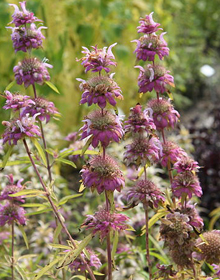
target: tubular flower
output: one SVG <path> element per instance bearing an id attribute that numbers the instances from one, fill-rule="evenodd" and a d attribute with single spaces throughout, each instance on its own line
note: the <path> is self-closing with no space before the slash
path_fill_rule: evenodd
<path id="1" fill-rule="evenodd" d="M 50 80 L 50 76 L 48 72 L 47 67 L 52 69 L 53 66 L 47 63 L 42 61 L 43 62 L 40 61 L 36 58 L 26 58 L 28 59 L 24 59 L 21 63 L 20 61 L 17 66 L 15 66 L 13 70 L 15 74 L 15 77 L 17 84 L 22 85 L 23 82 L 25 87 L 27 87 L 34 84 L 35 83 L 42 85 L 45 81 L 49 81 Z"/>
<path id="2" fill-rule="evenodd" d="M 95 149 L 97 147 L 99 142 L 101 142 L 102 147 L 107 147 L 111 141 L 119 142 L 123 136 L 124 133 L 119 117 L 111 113 L 110 111 L 106 110 L 97 110 L 90 113 L 89 113 L 87 117 L 84 119 L 85 125 L 81 128 L 82 132 L 81 139 L 83 139 L 89 136 L 90 135 L 92 135 L 92 145 Z"/>
<path id="3" fill-rule="evenodd" d="M 17 111 L 24 107 L 26 107 L 30 105 L 30 104 L 34 104 L 34 103 L 29 96 L 25 96 L 20 94 L 13 94 L 9 91 L 5 91 L 6 102 L 5 106 L 2 107 L 7 110 L 8 109 L 12 109 L 13 111 Z"/>
<path id="4" fill-rule="evenodd" d="M 142 111 L 142 108 L 140 104 L 137 104 L 135 107 L 130 109 L 130 113 L 129 117 L 127 121 L 125 121 L 125 132 L 129 132 L 130 131 L 136 133 L 140 133 L 145 131 L 147 132 L 151 132 L 154 130 L 156 130 L 156 127 L 152 118 L 152 116 L 149 116 L 149 112 L 150 111 L 144 110 L 146 111 Z M 152 112 L 152 111 L 150 112 L 151 114 Z"/>
<path id="5" fill-rule="evenodd" d="M 107 155 L 106 154 L 104 159 L 103 156 L 99 155 L 96 156 L 91 158 L 89 161 L 88 165 L 83 166 L 83 169 L 81 170 L 83 183 L 88 188 L 92 188 L 92 190 L 97 189 L 97 190 L 99 194 L 106 190 L 115 191 L 113 190 L 121 191 L 121 189 L 124 185 L 124 179 L 122 173 L 117 164 L 111 157 Z"/>
<path id="6" fill-rule="evenodd" d="M 2 191 L 0 195 L 0 200 L 10 200 L 14 202 L 19 202 L 23 203 L 25 202 L 23 198 L 24 198 L 24 196 L 12 197 L 11 197 L 8 195 L 14 194 L 23 190 L 24 186 L 21 185 L 21 183 L 23 180 L 24 179 L 20 179 L 17 183 L 16 185 L 14 182 L 13 176 L 14 175 L 10 174 L 5 176 L 9 179 L 9 183 Z"/>
<path id="7" fill-rule="evenodd" d="M 89 260 L 88 258 L 83 252 L 80 254 L 84 259 L 89 266 L 94 268 L 97 269 L 102 265 L 100 260 L 96 254 L 89 248 L 86 248 L 86 249 L 89 254 Z M 82 261 L 81 258 L 77 257 L 69 266 L 72 271 L 79 271 L 83 272 L 84 271 L 87 269 L 86 266 L 85 262 Z"/>
<path id="8" fill-rule="evenodd" d="M 10 145 L 16 145 L 18 140 L 22 139 L 25 137 L 41 137 L 41 134 L 40 129 L 38 126 L 34 124 L 35 122 L 36 114 L 34 117 L 30 117 L 28 115 L 15 119 L 11 119 L 9 123 L 9 121 L 3 121 L 2 124 L 6 126 L 5 132 L 4 132 L 2 136 L 4 145 L 7 141 Z"/>
<path id="9" fill-rule="evenodd" d="M 23 110 L 21 115 L 23 116 L 27 114 L 31 115 L 29 116 L 33 116 L 37 115 L 37 119 L 38 119 L 41 121 L 47 120 L 46 121 L 47 124 L 50 120 L 51 116 L 58 115 L 59 113 L 53 102 L 47 100 L 41 97 L 37 97 L 32 99 L 33 103 L 28 106 Z"/>
<path id="10" fill-rule="evenodd" d="M 180 157 L 185 156 L 187 156 L 186 152 L 180 147 L 175 143 L 170 141 L 165 141 L 167 142 L 162 144 L 163 151 L 162 149 L 161 164 L 164 167 L 166 167 L 168 163 L 169 162 L 173 164 L 177 161 L 178 161 Z"/>
<path id="11" fill-rule="evenodd" d="M 141 164 L 143 166 L 147 164 L 153 164 L 154 162 L 158 162 L 159 159 L 161 155 L 160 155 L 162 147 L 160 142 L 158 138 L 156 137 L 146 138 L 143 134 L 142 136 L 141 134 L 134 138 L 133 142 L 125 147 L 126 151 L 124 154 L 124 160 L 127 166 L 134 165 L 138 168 Z"/>
<path id="12" fill-rule="evenodd" d="M 167 91 L 169 86 L 174 86 L 174 77 L 168 74 L 171 71 L 167 71 L 163 66 L 159 65 L 154 65 L 148 64 L 145 68 L 145 69 L 141 66 L 135 66 L 135 68 L 139 68 L 140 69 L 140 73 L 138 79 L 139 92 L 144 92 L 142 93 L 151 92 L 153 89 L 157 92 L 162 94 L 163 93 Z"/>
<path id="13" fill-rule="evenodd" d="M 7 201 L 5 204 L 6 205 L 0 205 L 0 226 L 5 226 L 3 225 L 8 224 L 10 225 L 13 221 L 21 225 L 25 225 L 26 221 L 25 214 L 25 212 L 23 208 L 15 204 L 13 204 Z"/>
<path id="14" fill-rule="evenodd" d="M 187 171 L 183 173 L 178 173 L 174 178 L 171 186 L 174 197 L 175 196 L 178 198 L 180 198 L 183 194 L 188 195 L 189 199 L 190 197 L 191 199 L 193 194 L 197 196 L 197 197 L 201 197 L 202 193 L 202 190 L 199 181 L 198 177 L 190 171 Z"/>
<path id="15" fill-rule="evenodd" d="M 153 15 L 153 11 L 152 13 L 149 14 L 151 15 L 146 15 L 145 18 L 141 18 L 139 22 L 140 24 L 141 25 L 137 27 L 138 31 L 138 33 L 142 33 L 149 34 L 155 32 L 159 30 L 161 30 L 162 29 L 157 27 L 161 25 L 160 24 L 155 22 L 154 21 L 152 15 Z"/>
<path id="16" fill-rule="evenodd" d="M 174 164 L 173 168 L 177 170 L 178 173 L 181 173 L 187 171 L 193 171 L 197 172 L 200 167 L 199 166 L 197 161 L 195 161 L 191 158 L 187 156 L 182 156 L 182 158 L 181 156 L 175 164 Z"/>
<path id="17" fill-rule="evenodd" d="M 47 29 L 47 27 L 42 26 L 38 28 L 36 26 L 33 22 L 29 27 L 9 27 L 12 31 L 12 33 L 11 38 L 13 42 L 13 46 L 15 50 L 15 52 L 20 51 L 26 52 L 31 49 L 36 49 L 42 46 L 42 40 L 45 39 L 45 38 L 41 32 L 42 29 Z"/>
<path id="18" fill-rule="evenodd" d="M 103 68 L 107 73 L 110 71 L 109 67 L 107 67 L 111 65 L 116 66 L 116 62 L 111 61 L 115 59 L 115 58 L 112 52 L 112 48 L 118 43 L 115 43 L 111 45 L 110 44 L 109 48 L 105 47 L 102 49 L 98 49 L 97 46 L 92 46 L 93 50 L 91 51 L 89 51 L 89 49 L 85 47 L 82 48 L 85 49 L 81 52 L 85 54 L 85 57 L 81 58 L 82 62 L 81 64 L 85 67 L 85 72 L 87 72 L 90 70 L 92 70 L 92 72 L 100 72 Z"/>
<path id="19" fill-rule="evenodd" d="M 115 81 L 112 79 L 113 75 L 111 73 L 110 77 L 102 76 L 94 77 L 87 81 L 87 82 L 81 79 L 77 79 L 77 80 L 82 82 L 80 85 L 80 90 L 83 91 L 82 98 L 79 104 L 83 104 L 87 103 L 89 107 L 93 104 L 98 104 L 99 107 L 103 109 L 106 107 L 107 102 L 108 102 L 113 106 L 117 105 L 116 104 L 115 98 L 123 99 L 123 97 L 121 93 L 121 90 Z"/>
<path id="20" fill-rule="evenodd" d="M 153 119 L 156 126 L 157 130 L 162 130 L 165 128 L 174 128 L 180 117 L 179 113 L 174 108 L 170 101 L 164 98 L 161 98 L 157 99 L 153 99 L 148 102 L 148 106 L 153 112 Z"/>
<path id="21" fill-rule="evenodd" d="M 133 40 L 132 42 L 136 42 L 137 43 L 137 47 L 134 52 L 136 53 L 136 56 L 138 60 L 149 61 L 154 61 L 155 57 L 155 55 L 158 55 L 159 59 L 162 60 L 164 56 L 168 56 L 169 54 L 169 49 L 166 42 L 163 38 L 163 35 L 167 33 L 165 32 L 158 37 L 156 34 L 148 34 L 141 37 L 137 40 Z"/>
<path id="22" fill-rule="evenodd" d="M 42 21 L 37 18 L 37 17 L 34 16 L 34 13 L 27 11 L 26 6 L 26 1 L 22 1 L 24 2 L 19 2 L 22 10 L 20 11 L 18 6 L 14 4 L 9 4 L 9 5 L 14 7 L 15 10 L 13 15 L 12 16 L 13 19 L 11 23 L 10 21 L 10 24 L 15 24 L 16 27 L 18 27 L 22 25 L 26 25 L 27 23 L 31 23 L 39 21 Z"/>
<path id="23" fill-rule="evenodd" d="M 120 232 L 121 231 L 126 230 L 127 227 L 126 222 L 128 219 L 128 217 L 122 214 L 115 213 L 111 213 L 103 208 L 99 208 L 99 211 L 97 212 L 93 215 L 87 215 L 87 219 L 85 221 L 82 225 L 82 227 L 85 227 L 87 231 L 87 229 L 93 229 L 92 233 L 94 234 L 98 233 L 100 234 L 100 238 L 103 242 L 103 240 L 108 234 L 111 230 Z"/>
<path id="24" fill-rule="evenodd" d="M 152 181 L 148 180 L 140 180 L 134 186 L 130 188 L 127 194 L 127 199 L 129 203 L 135 203 L 136 205 L 140 202 L 142 202 L 144 204 L 149 204 L 154 207 L 157 208 L 159 203 L 161 203 L 165 201 L 164 197 L 163 197 L 161 192 Z"/>
<path id="25" fill-rule="evenodd" d="M 220 231 L 218 230 L 213 230 L 211 231 L 210 231 L 203 233 L 203 238 L 198 238 L 196 241 L 196 252 L 193 253 L 193 257 L 200 261 L 203 260 L 210 264 L 220 264 Z"/>

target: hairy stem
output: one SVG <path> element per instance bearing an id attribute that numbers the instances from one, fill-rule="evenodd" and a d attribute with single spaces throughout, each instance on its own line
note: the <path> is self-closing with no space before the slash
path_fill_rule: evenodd
<path id="1" fill-rule="evenodd" d="M 110 232 L 110 230 L 107 236 L 107 255 L 108 269 L 108 273 L 107 271 L 108 278 L 106 279 L 111 280 L 112 280 L 112 264 L 111 249 Z M 110 212 L 110 203 L 108 199 L 107 192 L 105 192 L 106 200 L 106 211 Z"/>
<path id="2" fill-rule="evenodd" d="M 149 280 L 153 279 L 152 278 L 151 263 L 150 259 L 149 242 L 149 234 L 148 223 L 149 219 L 148 214 L 148 207 L 147 200 L 144 207 L 145 211 L 145 220 L 146 232 L 145 237 L 146 235 L 146 260 L 148 264 L 148 266 Z"/>
<path id="3" fill-rule="evenodd" d="M 57 208 L 52 199 L 50 196 L 50 193 L 49 193 L 45 184 L 43 181 L 39 172 L 31 155 L 31 153 L 28 147 L 27 143 L 25 139 L 23 139 L 23 142 L 27 153 L 33 167 L 40 182 L 45 192 L 47 198 L 53 210 L 54 214 L 58 220 L 65 232 L 69 238 L 75 249 L 77 247 L 75 242 L 67 228 L 64 222 L 59 213 Z M 96 279 L 91 269 L 84 259 L 84 258 L 80 256 L 80 257 L 85 264 L 88 271 L 92 280 L 96 280 Z"/>
<path id="4" fill-rule="evenodd" d="M 35 84 L 32 85 L 34 93 L 34 97 L 37 98 L 37 94 Z"/>
<path id="5" fill-rule="evenodd" d="M 11 248 L 11 266 L 12 280 L 16 279 L 14 277 L 14 236 L 15 238 L 14 233 L 14 221 L 12 221 L 11 229 L 12 233 L 12 237 Z"/>

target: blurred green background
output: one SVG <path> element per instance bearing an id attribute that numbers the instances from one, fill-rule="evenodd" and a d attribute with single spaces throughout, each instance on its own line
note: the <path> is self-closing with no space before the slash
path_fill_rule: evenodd
<path id="1" fill-rule="evenodd" d="M 76 62 L 76 57 L 81 58 L 82 46 L 90 47 L 97 44 L 101 48 L 117 42 L 117 46 L 113 48 L 118 66 L 114 69 L 116 81 L 122 89 L 125 101 L 119 101 L 118 106 L 127 114 L 130 107 L 134 106 L 139 100 L 137 82 L 138 70 L 133 67 L 138 63 L 133 52 L 137 44 L 129 42 L 142 36 L 137 33 L 139 18 L 154 11 L 154 20 L 160 23 L 163 30 L 168 33 L 164 37 L 170 49 L 170 56 L 163 61 L 174 77 L 176 86 L 173 92 L 176 109 L 180 110 L 191 107 L 208 93 L 212 90 L 216 90 L 219 83 L 218 65 L 220 60 L 220 31 L 219 27 L 220 17 L 220 6 L 218 1 L 202 0 L 198 1 L 194 0 L 98 0 L 28 0 L 26 5 L 29 10 L 34 12 L 37 17 L 43 20 L 48 29 L 43 31 L 46 38 L 43 44 L 44 48 L 35 52 L 40 59 L 47 58 L 54 67 L 50 70 L 51 80 L 58 88 L 61 94 L 57 95 L 48 86 L 38 87 L 38 92 L 49 97 L 59 109 L 62 115 L 59 125 L 61 130 L 65 134 L 76 129 L 81 126 L 81 120 L 88 110 L 87 105 L 79 106 L 81 94 L 76 77 L 87 79 L 92 73 L 85 74 L 80 62 Z M 4 27 L 10 22 L 14 8 L 9 6 L 10 1 L 0 0 L 0 17 L 1 21 L 0 32 L 0 91 L 3 92 L 8 84 L 13 80 L 13 68 L 16 63 L 23 58 L 25 54 L 19 52 L 15 55 L 10 37 L 12 32 Z M 201 73 L 200 69 L 206 63 L 216 70 L 212 77 L 207 77 Z M 2 110 L 1 119 L 8 119 L 8 113 Z M 24 92 L 24 88 L 20 86 L 14 86 L 11 90 L 18 90 Z M 155 94 L 145 94 L 144 102 Z M 32 94 L 31 89 L 27 89 L 26 93 Z M 18 0 L 12 2 L 18 5 Z M 4 103 L 3 97 L 0 104 Z"/>

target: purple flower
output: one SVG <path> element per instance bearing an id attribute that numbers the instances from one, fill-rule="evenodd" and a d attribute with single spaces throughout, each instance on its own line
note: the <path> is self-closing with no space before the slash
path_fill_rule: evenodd
<path id="1" fill-rule="evenodd" d="M 47 120 L 46 121 L 47 124 L 50 120 L 51 116 L 58 115 L 59 113 L 53 102 L 47 100 L 42 97 L 32 98 L 33 103 L 29 104 L 22 112 L 21 116 L 28 114 L 31 116 L 37 115 L 37 117 L 35 117 L 41 121 Z"/>
<path id="2" fill-rule="evenodd" d="M 136 53 L 136 56 L 138 60 L 149 61 L 154 61 L 156 55 L 162 60 L 164 56 L 168 56 L 169 54 L 169 49 L 166 42 L 163 38 L 163 35 L 167 33 L 165 32 L 158 37 L 156 34 L 148 34 L 141 37 L 137 40 L 133 40 L 132 42 L 136 42 L 137 43 L 137 47 L 134 52 Z"/>
<path id="3" fill-rule="evenodd" d="M 85 49 L 81 52 L 85 54 L 85 57 L 77 61 L 83 60 L 82 64 L 85 68 L 85 72 L 87 72 L 90 70 L 92 70 L 92 72 L 99 72 L 103 69 L 108 73 L 110 70 L 108 66 L 112 65 L 116 66 L 116 62 L 111 61 L 115 59 L 115 58 L 112 52 L 112 48 L 118 43 L 115 43 L 111 45 L 110 44 L 109 48 L 105 47 L 102 49 L 98 49 L 97 46 L 92 46 L 93 50 L 91 51 L 89 51 L 89 49 L 85 47 L 82 48 Z"/>
<path id="4" fill-rule="evenodd" d="M 24 2 L 19 2 L 22 10 L 20 11 L 17 5 L 13 4 L 9 4 L 9 5 L 14 7 L 15 9 L 14 14 L 12 16 L 13 19 L 11 23 L 15 24 L 16 27 L 18 27 L 22 25 L 26 25 L 28 23 L 32 23 L 37 21 L 41 21 L 36 16 L 35 18 L 34 13 L 27 11 L 26 6 L 26 1 L 22 1 Z"/>
<path id="5" fill-rule="evenodd" d="M 158 204 L 164 202 L 165 200 L 161 192 L 152 181 L 148 180 L 139 180 L 141 181 L 137 181 L 135 185 L 129 188 L 129 190 L 127 194 L 127 199 L 129 203 L 135 203 L 136 206 L 139 202 L 142 202 L 144 205 L 149 204 L 153 209 L 153 205 L 156 208 L 158 208 Z"/>
<path id="6" fill-rule="evenodd" d="M 78 132 L 72 132 L 68 134 L 64 139 L 70 142 L 75 142 L 77 138 L 78 134 Z"/>
<path id="7" fill-rule="evenodd" d="M 3 121 L 2 124 L 6 126 L 5 132 L 4 132 L 2 136 L 4 145 L 7 141 L 10 145 L 16 145 L 18 140 L 22 139 L 25 137 L 41 137 L 41 134 L 40 129 L 37 125 L 33 124 L 35 123 L 36 114 L 34 117 L 29 117 L 28 115 L 21 117 L 20 117 L 16 119 L 12 119 L 9 121 Z"/>
<path id="8" fill-rule="evenodd" d="M 26 58 L 21 62 L 17 63 L 19 64 L 13 68 L 14 74 L 15 72 L 15 77 L 17 84 L 22 85 L 24 82 L 24 86 L 27 87 L 32 84 L 37 83 L 41 85 L 46 81 L 50 81 L 50 76 L 48 72 L 47 67 L 52 69 L 53 66 L 47 63 L 42 61 L 43 62 L 40 61 L 36 58 Z"/>
<path id="9" fill-rule="evenodd" d="M 4 240 L 8 239 L 9 235 L 10 237 L 10 232 L 2 231 L 4 232 L 0 232 L 0 245 L 2 245 Z"/>
<path id="10" fill-rule="evenodd" d="M 159 99 L 152 99 L 149 101 L 147 106 L 153 111 L 153 119 L 156 126 L 157 130 L 162 130 L 165 128 L 174 128 L 180 117 L 179 113 L 175 110 L 173 106 L 170 102 L 169 100 L 160 97 Z"/>
<path id="11" fill-rule="evenodd" d="M 149 110 L 142 111 L 142 108 L 140 104 L 137 104 L 135 107 L 130 109 L 130 113 L 129 117 L 127 121 L 125 121 L 125 132 L 129 132 L 130 131 L 136 133 L 141 133 L 145 131 L 147 132 L 151 132 L 154 130 L 156 130 L 156 127 L 152 118 L 152 116 L 149 116 Z"/>
<path id="12" fill-rule="evenodd" d="M 199 215 L 197 209 L 196 210 L 195 205 L 191 204 L 188 202 L 184 207 L 181 205 L 182 206 L 180 210 L 176 209 L 176 211 L 180 211 L 183 215 L 184 214 L 188 215 L 189 219 L 188 224 L 189 224 L 194 227 L 195 227 L 199 230 L 203 230 L 202 229 L 204 225 L 203 220 Z"/>
<path id="13" fill-rule="evenodd" d="M 176 169 L 178 173 L 181 173 L 187 171 L 193 171 L 197 172 L 200 167 L 199 166 L 197 161 L 195 161 L 191 158 L 187 156 L 183 156 L 185 155 L 181 156 L 178 160 L 174 165 L 173 168 Z"/>
<path id="14" fill-rule="evenodd" d="M 12 197 L 11 197 L 8 195 L 14 194 L 23 190 L 24 186 L 21 185 L 21 183 L 23 180 L 24 179 L 20 179 L 17 183 L 16 185 L 14 182 L 13 176 L 14 175 L 10 174 L 5 176 L 9 179 L 9 183 L 2 191 L 0 195 L 0 201 L 3 200 L 10 200 L 14 202 L 19 202 L 23 203 L 25 202 L 23 198 L 24 198 L 24 196 Z"/>
<path id="15" fill-rule="evenodd" d="M 105 154 L 105 159 L 102 155 L 98 155 L 93 157 L 89 160 L 89 161 L 88 165 L 83 166 L 83 169 L 81 170 L 82 178 L 84 185 L 88 188 L 92 188 L 92 190 L 97 189 L 97 190 L 99 194 L 106 190 L 114 191 L 115 190 L 120 191 L 121 189 L 124 185 L 124 179 L 122 173 L 117 164 L 110 156 L 106 155 Z"/>
<path id="16" fill-rule="evenodd" d="M 89 258 L 88 260 L 88 256 L 83 253 L 83 252 L 80 254 L 86 262 L 90 267 L 95 267 L 93 268 L 97 269 L 102 265 L 100 260 L 96 254 L 89 248 L 86 248 L 86 250 L 89 254 Z M 72 271 L 79 271 L 84 272 L 87 268 L 86 264 L 80 259 L 82 258 L 77 257 L 69 266 Z"/>
<path id="17" fill-rule="evenodd" d="M 87 219 L 85 221 L 82 225 L 86 230 L 88 229 L 92 229 L 92 232 L 94 235 L 99 232 L 101 241 L 108 235 L 110 231 L 117 231 L 119 232 L 127 229 L 126 221 L 128 220 L 128 217 L 122 214 L 115 213 L 111 213 L 107 211 L 103 208 L 99 208 L 99 211 L 97 212 L 93 215 L 87 215 Z"/>
<path id="18" fill-rule="evenodd" d="M 139 22 L 140 24 L 141 25 L 137 27 L 138 31 L 138 33 L 143 33 L 147 34 L 155 32 L 159 30 L 161 30 L 162 29 L 157 27 L 161 25 L 160 24 L 155 22 L 154 21 L 152 15 L 153 15 L 153 11 L 152 13 L 149 14 L 151 15 L 146 15 L 145 18 L 141 18 Z"/>
<path id="19" fill-rule="evenodd" d="M 13 221 L 21 225 L 25 225 L 26 221 L 25 212 L 23 208 L 15 204 L 11 203 L 7 201 L 4 205 L 0 205 L 0 226 L 5 226 L 3 225 L 8 224 L 10 225 Z"/>
<path id="20" fill-rule="evenodd" d="M 23 95 L 16 93 L 17 94 L 13 94 L 9 91 L 5 91 L 6 103 L 4 107 L 3 108 L 7 110 L 8 109 L 12 109 L 13 111 L 17 111 L 24 107 L 25 107 L 31 104 L 34 104 L 34 101 L 28 96 Z"/>
<path id="21" fill-rule="evenodd" d="M 179 173 L 175 176 L 171 185 L 173 195 L 179 198 L 183 195 L 188 195 L 189 199 L 190 197 L 191 199 L 193 194 L 197 196 L 197 197 L 201 197 L 202 193 L 202 191 L 198 177 L 190 171 L 186 171 L 183 173 Z"/>
<path id="22" fill-rule="evenodd" d="M 177 161 L 183 156 L 187 156 L 186 152 L 180 147 L 175 143 L 170 141 L 165 141 L 167 142 L 162 144 L 163 149 L 161 159 L 161 165 L 164 167 L 166 167 L 168 163 L 169 162 L 173 164 Z"/>
<path id="23" fill-rule="evenodd" d="M 139 165 L 145 166 L 146 164 L 150 165 L 159 160 L 162 147 L 160 142 L 158 138 L 153 136 L 151 138 L 147 138 L 143 135 L 139 134 L 133 140 L 133 142 L 125 147 L 126 151 L 124 154 L 124 160 L 127 166 L 134 165 L 137 167 L 141 166 Z"/>
<path id="24" fill-rule="evenodd" d="M 12 31 L 12 33 L 11 38 L 13 42 L 13 46 L 15 50 L 15 52 L 20 51 L 26 52 L 31 49 L 36 49 L 42 46 L 42 40 L 45 39 L 45 38 L 41 32 L 41 29 L 47 29 L 47 27 L 41 26 L 38 29 L 34 23 L 33 23 L 28 27 L 9 27 Z"/>
<path id="25" fill-rule="evenodd" d="M 79 104 L 83 104 L 87 103 L 89 107 L 93 104 L 98 104 L 99 107 L 103 109 L 106 107 L 108 101 L 112 106 L 115 106 L 116 104 L 115 98 L 122 99 L 123 99 L 123 97 L 121 93 L 121 90 L 117 84 L 112 78 L 113 74 L 109 75 L 111 77 L 101 76 L 94 77 L 87 81 L 81 79 L 77 79 L 77 80 L 83 82 L 79 85 L 82 92 L 83 90 L 82 98 Z"/>
<path id="26" fill-rule="evenodd" d="M 157 92 L 162 94 L 163 93 L 167 91 L 169 86 L 174 86 L 174 77 L 168 74 L 171 71 L 167 71 L 163 66 L 159 65 L 154 65 L 148 64 L 145 68 L 145 69 L 141 66 L 135 66 L 135 68 L 139 68 L 140 69 L 140 73 L 138 79 L 139 92 L 144 92 L 142 93 L 151 92 L 153 89 Z"/>
<path id="27" fill-rule="evenodd" d="M 84 121 L 85 123 L 83 127 L 81 128 L 82 132 L 81 139 L 83 139 L 91 135 L 92 135 L 92 143 L 91 143 L 94 148 L 96 148 L 100 142 L 103 147 L 107 147 L 111 141 L 119 142 L 123 136 L 124 133 L 119 117 L 107 110 L 98 110 L 90 112 L 85 118 Z"/>

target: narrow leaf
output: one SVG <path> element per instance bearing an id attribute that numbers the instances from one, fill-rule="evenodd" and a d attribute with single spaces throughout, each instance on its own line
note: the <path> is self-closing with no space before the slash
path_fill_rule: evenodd
<path id="1" fill-rule="evenodd" d="M 118 244 L 119 236 L 118 235 L 118 231 L 115 231 L 114 237 L 112 250 L 111 254 L 113 262 L 114 262 L 114 256 L 115 256 Z"/>
<path id="2" fill-rule="evenodd" d="M 2 168 L 2 171 L 4 169 L 12 152 L 14 146 L 9 146 L 9 148 L 5 156 L 4 157 L 4 158 L 0 167 Z"/>
<path id="3" fill-rule="evenodd" d="M 27 190 L 22 190 L 22 191 L 12 194 L 8 195 L 11 197 L 15 197 L 24 195 L 33 194 L 37 195 L 46 194 L 45 192 L 40 190 L 26 189 Z"/>
<path id="4" fill-rule="evenodd" d="M 75 195 L 71 195 L 63 197 L 60 201 L 58 205 L 63 205 L 64 204 L 69 200 L 73 198 L 76 198 L 83 195 L 81 194 L 73 194 Z"/>
<path id="5" fill-rule="evenodd" d="M 30 160 L 18 160 L 14 161 L 11 161 L 6 163 L 4 167 L 3 163 L 0 163 L 0 168 L 2 168 L 2 169 L 6 166 L 12 166 L 24 164 L 30 163 Z"/>
<path id="6" fill-rule="evenodd" d="M 57 263 L 62 259 L 62 257 L 58 257 L 52 261 L 48 264 L 39 272 L 34 276 L 34 280 L 40 279 L 43 275 L 44 275 Z"/>
<path id="7" fill-rule="evenodd" d="M 44 204 L 36 203 L 26 203 L 21 205 L 23 206 L 21 207 L 42 207 L 43 205 Z"/>
<path id="8" fill-rule="evenodd" d="M 66 250 L 72 250 L 72 248 L 66 245 L 59 244 L 49 243 L 50 246 L 54 248 Z"/>
<path id="9" fill-rule="evenodd" d="M 92 141 L 93 136 L 91 135 L 84 146 L 81 153 L 81 156 L 83 156 L 90 145 Z"/>
<path id="10" fill-rule="evenodd" d="M 46 84 L 54 91 L 59 94 L 60 94 L 59 90 L 57 88 L 53 83 L 49 81 L 45 81 Z"/>
<path id="11" fill-rule="evenodd" d="M 24 227 L 20 225 L 18 225 L 19 228 L 21 232 L 26 245 L 27 249 L 29 249 L 28 239 L 26 234 L 24 230 Z"/>
<path id="12" fill-rule="evenodd" d="M 79 189 L 79 192 L 83 192 L 84 188 L 85 190 L 86 188 L 82 182 Z"/>
<path id="13" fill-rule="evenodd" d="M 61 162 L 65 164 L 67 164 L 73 167 L 73 168 L 77 168 L 77 166 L 71 161 L 66 159 L 60 158 L 58 158 L 54 161 L 59 162 Z"/>
<path id="14" fill-rule="evenodd" d="M 77 279 L 77 278 L 81 280 L 85 280 L 88 279 L 84 276 L 80 275 L 76 275 L 72 277 L 71 276 L 70 280 L 73 279 Z"/>
<path id="15" fill-rule="evenodd" d="M 9 91 L 14 85 L 16 82 L 14 79 L 11 83 L 9 83 L 5 89 L 5 91 Z"/>
<path id="16" fill-rule="evenodd" d="M 22 280 L 28 280 L 28 278 L 26 276 L 26 272 L 17 264 L 16 263 L 15 268 L 22 278 Z"/>
<path id="17" fill-rule="evenodd" d="M 56 242 L 58 241 L 58 236 L 60 235 L 62 228 L 61 224 L 59 223 L 56 228 L 55 233 L 54 231 L 53 241 Z"/>
<path id="18" fill-rule="evenodd" d="M 24 216 L 38 215 L 39 214 L 46 213 L 52 211 L 52 209 L 50 208 L 46 209 L 40 210 L 33 212 L 24 214 L 26 215 Z"/>
<path id="19" fill-rule="evenodd" d="M 31 138 L 32 142 L 38 151 L 38 152 L 40 156 L 43 161 L 44 165 L 47 166 L 46 156 L 44 151 L 40 144 L 36 138 Z"/>

